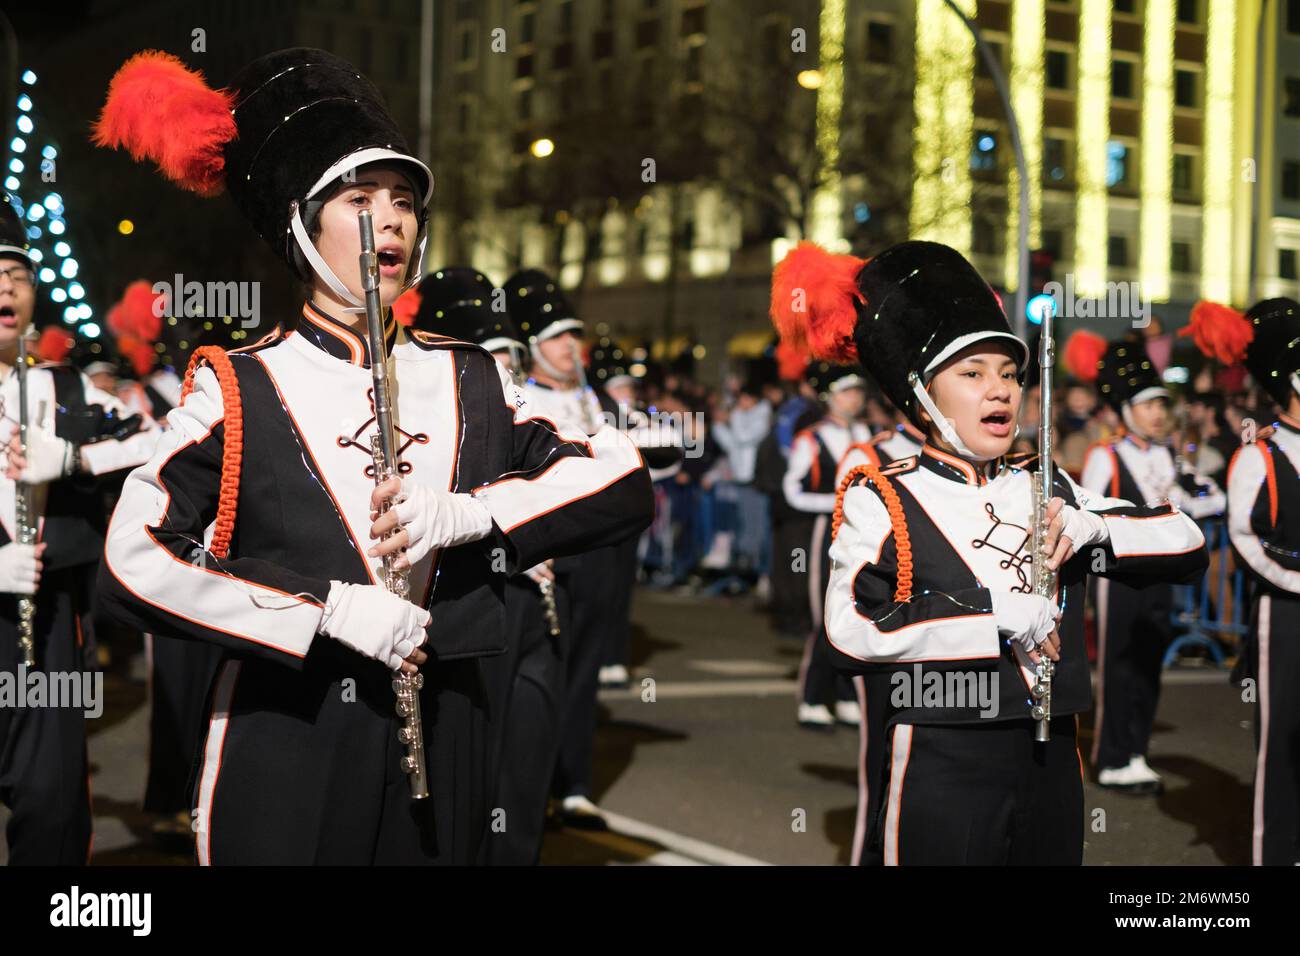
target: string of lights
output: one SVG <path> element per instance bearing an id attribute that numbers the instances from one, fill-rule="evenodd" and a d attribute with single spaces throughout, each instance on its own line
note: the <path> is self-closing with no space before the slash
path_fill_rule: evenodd
<path id="1" fill-rule="evenodd" d="M 16 132 L 8 143 L 4 184 L 10 202 L 27 226 L 31 257 L 36 265 L 40 286 L 51 301 L 62 308 L 62 321 L 88 339 L 98 338 L 101 333 L 93 308 L 85 299 L 85 288 L 77 279 L 80 267 L 67 237 L 68 227 L 63 199 L 57 191 L 50 191 L 37 200 L 42 186 L 56 181 L 58 150 L 53 143 L 45 141 L 37 154 L 36 143 L 46 137 L 37 138 L 34 101 L 31 91 L 37 84 L 37 74 L 29 68 L 19 78 L 25 88 L 17 98 Z"/>

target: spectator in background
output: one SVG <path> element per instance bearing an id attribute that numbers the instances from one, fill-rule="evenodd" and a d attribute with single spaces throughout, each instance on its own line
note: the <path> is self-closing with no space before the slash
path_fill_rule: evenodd
<path id="1" fill-rule="evenodd" d="M 753 484 L 758 448 L 771 429 L 772 408 L 762 396 L 763 385 L 751 378 L 742 385 L 733 407 L 729 410 L 720 406 L 714 411 L 712 435 L 728 457 L 736 507 L 734 565 L 742 574 L 753 575 L 755 579 L 766 570 L 765 559 L 769 528 L 767 497 Z"/>

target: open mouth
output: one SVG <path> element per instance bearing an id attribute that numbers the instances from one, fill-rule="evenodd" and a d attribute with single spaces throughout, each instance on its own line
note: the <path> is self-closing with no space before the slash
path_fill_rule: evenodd
<path id="1" fill-rule="evenodd" d="M 994 435 L 998 437 L 1004 437 L 1010 433 L 1012 425 L 1012 415 L 1007 411 L 995 411 L 981 418 L 981 425 Z"/>
<path id="2" fill-rule="evenodd" d="M 16 312 L 12 306 L 8 305 L 0 305 L 0 327 L 9 328 L 16 328 L 18 323 L 18 318 Z"/>
<path id="3" fill-rule="evenodd" d="M 401 247 L 389 247 L 377 250 L 377 259 L 381 275 L 385 277 L 394 277 L 400 275 L 403 269 L 405 261 L 405 255 Z"/>

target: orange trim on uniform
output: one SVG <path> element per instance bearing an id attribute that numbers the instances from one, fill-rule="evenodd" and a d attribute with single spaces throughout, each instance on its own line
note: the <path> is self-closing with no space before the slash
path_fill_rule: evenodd
<path id="1" fill-rule="evenodd" d="M 1086 473 L 1088 457 L 1096 450 L 1103 451 L 1111 457 L 1111 476 L 1108 497 L 1119 498 L 1120 478 L 1119 461 L 1112 442 L 1099 441 L 1093 443 L 1089 448 L 1084 461 L 1084 469 Z"/>
<path id="2" fill-rule="evenodd" d="M 845 476 L 837 492 L 832 524 L 832 541 L 837 535 L 843 521 L 843 504 L 845 492 L 860 477 L 865 477 L 878 488 L 889 514 L 897 551 L 897 568 L 894 601 L 904 603 L 910 600 L 913 580 L 913 564 L 910 537 L 902 504 L 891 481 L 882 474 L 878 466 L 862 465 L 854 468 Z"/>
<path id="3" fill-rule="evenodd" d="M 967 477 L 968 484 L 979 485 L 983 483 L 973 466 L 968 462 L 960 458 L 944 452 L 930 444 L 923 445 L 922 453 L 929 455 L 937 460 L 951 465 L 960 469 Z"/>
<path id="4" fill-rule="evenodd" d="M 321 319 L 309 303 L 305 303 L 302 314 L 311 324 L 321 329 L 346 345 L 349 350 L 351 363 L 355 365 L 361 365 L 364 353 L 361 348 L 359 337 L 349 331 L 345 334 L 341 327 L 335 327 L 330 323 Z"/>
<path id="5" fill-rule="evenodd" d="M 205 362 L 211 367 L 217 379 L 223 404 L 224 433 L 218 503 L 212 542 L 208 549 L 215 557 L 227 558 L 232 538 L 237 511 L 242 462 L 243 440 L 242 400 L 237 378 L 227 352 L 216 346 L 203 346 L 194 351 L 184 378 L 181 397 L 182 404 L 192 391 L 194 375 L 200 363 Z"/>

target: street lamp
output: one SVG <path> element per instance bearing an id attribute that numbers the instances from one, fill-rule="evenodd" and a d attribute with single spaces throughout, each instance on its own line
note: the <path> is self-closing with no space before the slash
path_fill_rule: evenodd
<path id="1" fill-rule="evenodd" d="M 820 70 L 816 69 L 809 69 L 798 72 L 796 79 L 799 85 L 806 89 L 813 90 L 820 88 L 823 82 L 823 76 Z"/>
<path id="2" fill-rule="evenodd" d="M 537 158 L 545 158 L 551 155 L 554 151 L 554 142 L 548 138 L 543 137 L 533 141 L 530 146 L 530 151 L 533 156 Z"/>

